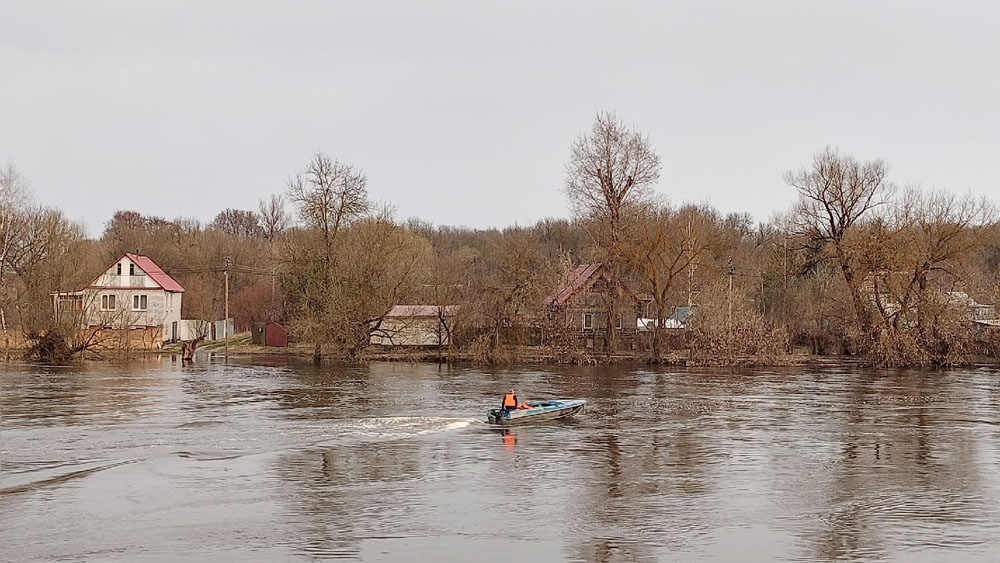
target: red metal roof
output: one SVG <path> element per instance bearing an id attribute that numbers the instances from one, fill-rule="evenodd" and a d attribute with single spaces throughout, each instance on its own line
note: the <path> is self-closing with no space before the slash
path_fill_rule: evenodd
<path id="1" fill-rule="evenodd" d="M 127 257 L 134 263 L 152 279 L 165 290 L 169 292 L 185 292 L 184 288 L 177 282 L 167 274 L 148 257 L 129 253 L 123 255 Z"/>
<path id="2" fill-rule="evenodd" d="M 544 305 L 563 305 L 578 291 L 583 288 L 600 269 L 602 266 L 601 262 L 593 264 L 586 264 L 576 267 L 562 282 L 555 292 L 548 296 L 543 301 Z"/>

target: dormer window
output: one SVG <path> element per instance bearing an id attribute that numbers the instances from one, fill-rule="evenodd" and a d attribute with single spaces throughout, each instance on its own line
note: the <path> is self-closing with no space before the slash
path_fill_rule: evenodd
<path id="1" fill-rule="evenodd" d="M 119 263 L 117 265 L 117 273 L 116 273 L 119 277 L 122 273 L 122 265 L 123 264 Z"/>
<path id="2" fill-rule="evenodd" d="M 130 263 L 129 266 L 129 274 L 130 276 L 134 276 L 135 274 L 135 267 L 134 263 Z"/>

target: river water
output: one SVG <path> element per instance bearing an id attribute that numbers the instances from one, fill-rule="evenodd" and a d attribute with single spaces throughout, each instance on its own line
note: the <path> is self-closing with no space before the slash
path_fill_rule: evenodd
<path id="1" fill-rule="evenodd" d="M 345 368 L 262 358 L 224 363 L 207 357 L 188 367 L 166 356 L 128 365 L 90 364 L 65 367 L 3 366 L 0 419 L 0 561 L 303 561 L 337 558 L 371 561 L 471 561 L 496 559 L 546 561 L 812 561 L 817 560 L 1000 561 L 1000 371 L 988 368 L 946 372 L 867 372 L 852 366 L 749 371 L 645 369 L 622 367 L 543 367 L 492 369 L 392 363 Z M 503 431 L 484 424 L 485 413 L 509 386 L 522 398 L 587 398 L 584 416 Z"/>

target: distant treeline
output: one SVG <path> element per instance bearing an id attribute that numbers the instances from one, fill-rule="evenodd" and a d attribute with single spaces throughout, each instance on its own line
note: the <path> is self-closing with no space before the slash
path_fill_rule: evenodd
<path id="1" fill-rule="evenodd" d="M 473 229 L 435 226 L 418 219 L 400 220 L 368 199 L 366 174 L 359 168 L 318 153 L 255 210 L 224 209 L 207 225 L 191 219 L 170 220 L 126 210 L 116 212 L 95 241 L 61 211 L 32 203 L 27 184 L 12 164 L 0 169 L 0 316 L 6 343 L 16 336 L 36 339 L 57 329 L 71 339 L 73 327 L 57 327 L 50 292 L 82 288 L 124 251 L 149 256 L 184 286 L 183 318 L 223 318 L 223 268 L 230 264 L 230 311 L 240 329 L 260 320 L 287 323 L 295 340 L 312 344 L 317 361 L 325 354 L 348 361 L 360 359 L 387 312 L 396 304 L 460 305 L 458 315 L 444 321 L 450 337 L 446 355 L 461 353 L 491 363 L 511 360 L 531 329 L 547 322 L 542 301 L 577 264 L 603 262 L 614 283 L 621 283 L 650 304 L 642 314 L 662 322 L 679 306 L 693 306 L 694 313 L 682 333 L 652 330 L 634 353 L 655 361 L 685 351 L 690 357 L 719 362 L 783 362 L 796 347 L 818 354 L 853 354 L 876 366 L 952 365 L 998 354 L 1000 327 L 990 329 L 991 305 L 1000 301 L 1000 232 L 996 205 L 986 199 L 894 185 L 884 161 L 861 161 L 828 148 L 783 178 L 799 202 L 765 222 L 756 222 L 747 214 L 723 214 L 707 204 L 667 204 L 685 197 L 659 184 L 660 160 L 648 139 L 610 114 L 601 113 L 590 131 L 571 143 L 564 190 L 573 217 L 502 229 Z M 570 339 L 552 351 L 558 358 L 578 359 L 582 352 Z M 609 294 L 608 313 L 629 305 Z"/>

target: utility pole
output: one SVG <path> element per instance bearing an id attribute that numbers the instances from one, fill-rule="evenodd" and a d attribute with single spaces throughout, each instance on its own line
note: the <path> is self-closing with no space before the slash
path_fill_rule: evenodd
<path id="1" fill-rule="evenodd" d="M 761 274 L 760 286 L 761 292 L 761 308 L 762 314 L 766 314 L 765 292 L 764 281 L 764 277 L 762 272 Z"/>
<path id="2" fill-rule="evenodd" d="M 226 256 L 225 262 L 226 266 L 224 271 L 225 275 L 225 304 L 224 327 L 225 349 L 225 360 L 228 364 L 229 350 L 229 333 L 228 329 L 229 313 L 229 277 L 230 257 Z"/>
<path id="3" fill-rule="evenodd" d="M 732 332 L 732 303 L 733 281 L 733 277 L 735 273 L 735 267 L 730 257 L 728 260 L 729 292 L 728 305 L 728 330 L 731 335 Z"/>
<path id="4" fill-rule="evenodd" d="M 787 235 L 787 230 L 783 232 L 783 282 L 781 308 L 781 318 L 783 326 L 786 323 L 787 307 L 788 275 L 787 264 L 787 248 L 788 244 Z"/>
<path id="5" fill-rule="evenodd" d="M 688 268 L 688 287 L 687 298 L 688 314 L 690 314 L 690 310 L 692 306 L 693 300 L 692 296 L 693 286 L 694 260 L 693 258 L 689 261 Z M 687 224 L 687 235 L 686 239 L 689 253 L 694 249 L 691 248 L 692 226 L 692 221 L 689 216 Z M 659 318 L 657 322 L 662 322 Z"/>

